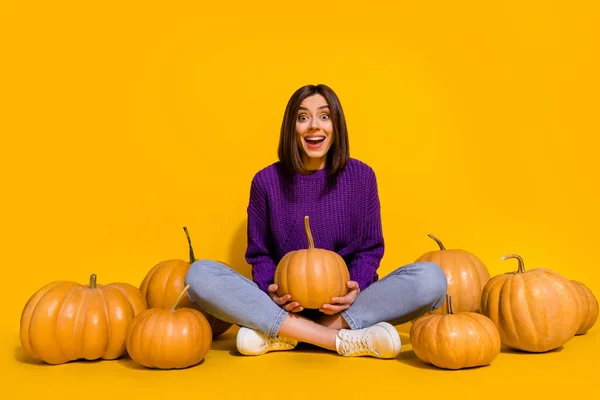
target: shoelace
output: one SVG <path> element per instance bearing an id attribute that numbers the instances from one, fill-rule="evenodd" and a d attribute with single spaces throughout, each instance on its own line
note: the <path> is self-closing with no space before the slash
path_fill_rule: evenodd
<path id="1" fill-rule="evenodd" d="M 274 338 L 270 337 L 269 336 L 267 345 L 270 347 L 283 347 L 294 346 L 295 344 L 293 340 L 288 338 L 280 337 Z"/>
<path id="2" fill-rule="evenodd" d="M 341 343 L 342 351 L 345 354 L 351 355 L 354 354 L 366 354 L 370 353 L 370 338 L 368 335 L 362 336 L 350 336 L 342 335 L 343 342 Z"/>

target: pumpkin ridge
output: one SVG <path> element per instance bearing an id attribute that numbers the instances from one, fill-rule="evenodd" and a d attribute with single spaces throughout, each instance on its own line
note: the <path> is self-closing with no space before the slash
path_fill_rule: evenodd
<path id="1" fill-rule="evenodd" d="M 309 257 L 311 253 L 308 249 L 307 251 L 299 253 L 296 255 L 302 257 L 302 261 L 298 264 L 302 266 L 302 274 L 304 282 L 308 282 L 307 278 L 307 268 Z M 301 285 L 304 294 L 303 298 L 308 300 L 311 292 L 312 286 L 306 284 Z M 299 290 L 296 288 L 295 286 L 295 290 Z M 295 298 L 291 300 L 296 300 Z M 293 280 L 296 281 L 296 279 Z"/>
<path id="2" fill-rule="evenodd" d="M 481 296 L 482 289 L 481 280 L 479 272 L 479 265 L 477 259 L 474 258 L 474 254 L 469 260 L 470 264 L 470 268 L 468 269 L 470 276 L 470 281 L 477 290 L 476 291 L 471 291 L 472 295 L 469 299 L 468 309 L 464 310 L 469 312 L 479 310 L 480 306 L 476 300 Z M 460 311 L 463 311 L 461 308 Z"/>
<path id="3" fill-rule="evenodd" d="M 577 312 L 575 320 L 577 321 L 577 327 L 574 334 L 575 334 L 579 327 L 580 317 L 580 313 L 581 311 L 577 303 L 577 298 L 574 296 L 578 296 L 573 292 L 573 289 L 568 280 L 561 275 L 553 271 L 549 270 L 548 271 L 553 279 L 551 280 L 548 274 L 543 274 L 544 278 L 550 283 L 554 291 L 556 298 L 560 299 L 565 294 L 560 292 L 570 291 L 574 300 L 576 304 Z M 560 280 L 562 284 L 563 290 L 559 290 L 555 285 L 555 281 Z M 561 311 L 565 312 L 564 311 L 564 302 L 558 302 L 561 306 Z"/>
<path id="4" fill-rule="evenodd" d="M 506 274 L 502 274 L 491 279 L 486 285 L 482 293 L 482 303 L 485 302 L 485 310 L 482 304 L 482 312 L 487 316 L 499 327 L 501 315 L 500 312 L 500 294 L 506 281 Z"/>
<path id="5" fill-rule="evenodd" d="M 430 360 L 434 360 L 436 358 L 435 355 L 439 353 L 438 348 L 438 340 L 431 340 L 430 343 L 432 344 L 431 348 L 427 348 L 427 354 Z M 430 323 L 431 323 L 433 331 L 436 335 L 436 337 L 440 337 L 440 326 L 439 326 L 443 317 L 439 316 L 438 318 L 432 319 Z M 433 358 L 432 356 L 433 353 Z"/>
<path id="6" fill-rule="evenodd" d="M 517 331 L 513 316 L 512 305 L 512 297 L 511 299 L 512 287 L 514 281 L 509 277 L 502 286 L 498 294 L 499 300 L 499 321 L 502 320 L 505 322 L 500 324 L 507 342 L 511 343 L 518 342 L 519 332 Z M 506 299 L 506 301 L 502 300 Z"/>
<path id="7" fill-rule="evenodd" d="M 165 285 L 165 287 L 170 287 L 174 286 L 172 280 L 174 274 L 175 276 L 175 272 L 177 268 L 178 267 L 174 267 L 169 269 L 168 273 L 165 280 L 164 279 Z M 161 308 L 166 309 L 170 307 L 173 300 L 168 300 L 166 295 L 165 297 L 164 295 L 161 307 Z M 181 290 L 182 288 L 178 289 Z"/>
<path id="8" fill-rule="evenodd" d="M 535 348 L 539 347 L 541 338 L 538 336 L 538 332 L 540 332 L 540 322 L 543 324 L 541 325 L 548 324 L 544 321 L 539 321 L 535 318 L 533 313 L 532 313 L 528 298 L 525 298 L 525 312 L 528 317 L 530 322 L 533 327 L 532 333 L 533 337 L 532 346 Z M 525 293 L 529 293 L 528 287 L 531 283 L 524 279 L 526 272 L 519 274 L 515 275 L 515 277 L 519 277 L 522 282 L 522 289 Z M 535 269 L 530 271 L 532 272 L 536 270 Z M 536 301 L 537 304 L 537 298 Z"/>
<path id="9" fill-rule="evenodd" d="M 547 275 L 542 269 L 540 275 L 543 278 L 544 282 L 552 288 L 552 300 L 559 299 L 558 303 L 562 312 L 563 311 L 564 303 L 560 301 L 561 296 L 562 297 L 554 283 Z M 545 324 L 549 326 L 549 332 L 551 337 L 556 337 L 555 331 L 553 328 L 553 324 L 547 323 Z M 552 278 L 556 279 L 556 276 L 552 276 Z M 543 316 L 547 318 L 546 314 Z M 552 339 L 548 339 L 549 342 Z"/>
<path id="10" fill-rule="evenodd" d="M 31 338 L 31 322 L 37 307 L 42 298 L 50 291 L 59 286 L 66 283 L 65 281 L 56 281 L 46 285 L 35 293 L 26 303 L 21 315 L 20 328 L 20 339 L 25 350 L 31 353 L 32 357 L 38 358 L 37 353 L 33 348 Z"/>
<path id="11" fill-rule="evenodd" d="M 155 368 L 156 364 L 153 362 L 156 357 L 155 352 L 151 350 L 156 349 L 154 341 L 157 335 L 152 335 L 151 339 L 146 341 L 146 347 L 149 347 L 149 351 L 145 349 L 141 353 L 146 355 L 145 361 L 149 366 L 151 368 Z M 160 310 L 159 312 L 151 314 L 147 319 L 146 324 L 143 325 L 140 334 L 144 338 L 146 331 L 155 331 L 156 321 L 161 314 Z"/>
<path id="12" fill-rule="evenodd" d="M 527 285 L 528 283 L 524 275 L 520 274 L 515 274 L 514 276 L 509 278 L 508 287 L 510 290 L 506 293 L 506 297 L 509 299 L 510 309 L 509 315 L 510 315 L 512 324 L 511 331 L 513 334 L 514 343 L 518 343 L 522 341 L 521 333 L 517 327 L 514 318 L 515 311 L 521 315 L 525 315 L 528 317 L 530 324 L 534 327 L 533 332 L 533 342 L 537 343 L 538 339 L 536 333 L 537 329 L 536 322 L 530 310 L 529 303 L 529 299 L 526 297 L 520 300 L 518 296 L 511 296 L 511 293 L 520 291 L 526 293 Z M 519 311 L 521 304 L 519 303 L 513 304 L 513 302 L 518 302 L 518 300 L 525 304 L 525 311 Z"/>
<path id="13" fill-rule="evenodd" d="M 75 339 L 76 338 L 75 334 L 77 331 L 76 327 L 81 325 L 81 330 L 79 346 L 75 351 L 75 359 L 81 359 L 84 353 L 84 343 L 85 345 L 84 336 L 86 327 L 85 324 L 85 312 L 81 310 L 85 310 L 89 307 L 83 305 L 87 305 L 88 296 L 84 287 L 76 288 L 79 293 L 82 299 L 76 303 L 78 303 L 78 307 L 75 321 L 73 325 L 73 343 L 77 343 Z"/>
<path id="14" fill-rule="evenodd" d="M 595 325 L 598 318 L 598 310 L 599 306 L 596 298 L 591 289 L 586 286 L 582 283 L 581 284 L 585 294 L 586 299 L 584 301 L 588 310 L 586 314 L 587 316 L 584 327 L 587 327 L 586 333 L 590 329 Z"/>
<path id="15" fill-rule="evenodd" d="M 151 354 L 150 362 L 154 366 L 158 366 L 157 360 L 163 359 L 161 352 L 165 343 L 169 344 L 169 337 L 165 335 L 163 331 L 160 331 L 160 333 L 152 336 L 152 340 L 150 340 Z M 165 317 L 165 313 L 159 313 L 155 316 L 156 321 L 155 325 L 161 326 L 165 326 L 165 327 L 166 331 L 173 330 L 173 324 L 171 320 Z M 175 311 L 166 311 L 169 313 L 175 313 Z M 166 327 L 165 324 L 165 319 L 166 320 Z"/>
<path id="16" fill-rule="evenodd" d="M 480 294 L 483 288 L 482 279 L 480 268 L 480 265 L 477 258 L 476 258 L 473 260 L 475 273 L 476 282 L 480 283 L 479 284 L 478 291 Z M 472 256 L 476 257 L 475 255 Z"/>
<path id="17" fill-rule="evenodd" d="M 468 314 L 462 314 L 466 317 L 472 320 L 476 324 L 483 326 L 488 333 L 489 335 L 489 331 L 488 328 L 489 324 L 484 323 L 486 317 L 480 314 L 474 313 L 470 313 Z"/>
<path id="18" fill-rule="evenodd" d="M 102 353 L 103 353 L 103 357 L 105 356 L 107 351 L 110 346 L 111 338 L 111 326 L 109 317 L 109 313 L 103 291 L 102 289 L 99 289 L 99 293 L 103 306 L 106 320 L 107 328 L 107 335 L 108 339 L 106 343 L 106 345 Z"/>
<path id="19" fill-rule="evenodd" d="M 57 313 L 57 316 L 55 324 L 54 331 L 56 347 L 62 355 L 64 359 L 70 361 L 74 359 L 66 355 L 65 349 L 61 345 L 60 341 L 58 339 L 58 334 L 59 320 L 63 314 L 63 310 L 64 306 L 74 293 L 76 293 L 79 288 L 75 285 L 64 297 Z M 73 342 L 74 344 L 75 332 L 75 328 L 72 332 L 73 338 Z M 77 352 L 73 351 L 76 359 L 77 357 Z M 79 308 L 76 315 L 79 316 Z M 81 304 L 81 302 L 78 303 Z"/>
<path id="20" fill-rule="evenodd" d="M 480 339 L 478 342 L 479 346 L 477 349 L 478 353 L 485 353 L 485 349 L 483 349 L 486 341 L 490 341 L 488 337 L 482 337 L 481 330 L 477 327 L 481 326 L 487 335 L 489 336 L 489 332 L 487 328 L 487 324 L 483 324 L 475 315 L 477 314 L 468 313 L 464 313 L 460 315 L 470 322 L 470 326 L 471 330 L 470 332 L 479 332 Z M 471 350 L 470 356 L 475 359 L 477 354 Z M 465 360 L 465 365 L 474 365 L 474 360 L 468 360 L 471 361 L 467 364 Z M 470 342 L 472 340 L 467 340 Z"/>
<path id="21" fill-rule="evenodd" d="M 418 345 L 416 347 L 420 349 L 419 353 L 420 352 L 424 351 L 425 354 L 421 354 L 425 362 L 431 362 L 429 344 L 423 340 L 423 332 L 425 332 L 425 327 L 429 324 L 433 317 L 425 316 L 420 321 L 416 321 L 416 328 L 414 333 L 415 337 L 415 340 L 410 339 L 412 343 L 421 343 L 425 342 L 425 345 L 420 348 Z M 417 353 L 414 348 L 416 346 L 413 346 L 413 351 L 416 355 Z"/>
<path id="22" fill-rule="evenodd" d="M 162 263 L 158 263 L 149 271 L 143 280 L 140 287 L 140 292 L 142 293 L 143 297 L 147 299 L 147 295 L 149 288 L 150 283 L 156 272 Z"/>
<path id="23" fill-rule="evenodd" d="M 463 345 L 467 343 L 475 342 L 473 339 L 475 339 L 479 333 L 477 327 L 478 324 L 471 318 L 469 317 L 468 313 L 463 313 L 454 316 L 461 318 L 469 324 L 463 324 L 462 327 L 463 332 L 459 337 Z M 476 341 L 479 347 L 475 349 L 468 347 L 463 351 L 459 351 L 458 353 L 463 355 L 463 359 L 460 365 L 467 366 L 472 366 L 476 357 L 478 353 L 482 352 L 481 348 L 483 340 Z"/>
<path id="24" fill-rule="evenodd" d="M 583 306 L 583 310 L 580 308 L 580 314 L 582 310 L 585 318 L 582 324 L 580 321 L 580 328 L 584 327 L 588 325 L 592 316 L 590 312 L 590 306 L 591 300 L 587 292 L 583 288 L 580 284 L 576 284 L 576 288 L 579 297 Z M 580 330 L 578 327 L 578 331 Z M 580 317 L 581 320 L 581 314 Z"/>

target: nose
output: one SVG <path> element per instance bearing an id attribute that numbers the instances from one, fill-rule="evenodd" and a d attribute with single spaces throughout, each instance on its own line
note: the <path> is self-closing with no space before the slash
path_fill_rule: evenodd
<path id="1" fill-rule="evenodd" d="M 318 127 L 320 127 L 318 118 L 312 118 L 311 121 L 310 126 L 311 130 L 315 130 L 320 128 Z"/>

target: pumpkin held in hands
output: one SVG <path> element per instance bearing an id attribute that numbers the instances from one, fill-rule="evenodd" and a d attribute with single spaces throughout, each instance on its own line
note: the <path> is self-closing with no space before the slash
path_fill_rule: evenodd
<path id="1" fill-rule="evenodd" d="M 451 295 L 446 295 L 447 315 L 429 314 L 416 319 L 411 326 L 410 337 L 412 348 L 415 354 L 421 361 L 446 369 L 458 369 L 488 365 L 499 355 L 501 348 L 500 336 L 497 328 L 491 320 L 485 316 L 478 313 L 468 312 L 462 312 L 454 314 Z"/>
<path id="2" fill-rule="evenodd" d="M 173 304 L 178 297 L 184 287 L 185 278 L 191 264 L 196 261 L 193 250 L 190 237 L 187 228 L 183 227 L 188 241 L 190 262 L 178 259 L 165 260 L 157 264 L 147 273 L 140 286 L 140 290 L 145 297 L 149 308 L 162 308 L 168 310 Z M 228 330 L 233 324 L 221 320 L 209 314 L 203 312 L 196 304 L 191 301 L 186 293 L 181 300 L 180 306 L 184 308 L 193 308 L 203 313 L 211 326 L 214 337 L 216 337 Z"/>
<path id="3" fill-rule="evenodd" d="M 569 280 L 558 273 L 549 269 L 541 268 L 525 271 L 523 260 L 519 255 L 511 254 L 501 257 L 502 260 L 513 258 L 518 259 L 518 271 L 514 273 L 506 273 L 493 277 L 485 286 L 482 294 L 481 305 L 482 313 L 491 319 L 499 329 L 502 343 L 511 348 L 531 352 L 544 352 L 558 348 L 568 342 L 575 334 L 580 326 L 579 309 L 574 286 Z"/>
<path id="4" fill-rule="evenodd" d="M 48 284 L 37 291 L 26 304 L 22 312 L 20 323 L 20 341 L 26 352 L 32 357 L 50 364 L 60 364 L 81 359 L 91 360 L 102 359 L 109 360 L 119 358 L 124 354 L 126 347 L 125 341 L 128 327 L 135 316 L 147 309 L 146 301 L 137 288 L 127 283 L 114 283 L 102 285 L 96 283 L 96 274 L 91 274 L 89 285 L 66 281 L 59 281 Z"/>
<path id="5" fill-rule="evenodd" d="M 306 234 L 308 241 L 308 248 L 289 252 L 279 261 L 274 277 L 274 283 L 278 285 L 278 295 L 282 296 L 288 294 L 303 307 L 307 309 L 319 309 L 324 303 L 331 303 L 331 298 L 346 295 L 348 291 L 347 283 L 350 279 L 348 268 L 343 258 L 335 252 L 324 249 L 315 248 L 309 224 L 309 218 L 307 215 L 304 220 Z"/>
<path id="6" fill-rule="evenodd" d="M 197 364 L 204 359 L 212 344 L 212 334 L 210 326 L 203 313 L 191 308 L 177 308 L 179 302 L 186 293 L 189 284 L 182 291 L 170 310 L 159 308 L 151 308 L 139 314 L 132 322 L 127 333 L 126 347 L 131 358 L 136 362 L 148 368 L 167 369 L 186 368 Z"/>
<path id="7" fill-rule="evenodd" d="M 575 335 L 584 335 L 594 325 L 598 318 L 599 312 L 599 307 L 598 302 L 592 292 L 587 286 L 580 282 L 575 280 L 571 280 L 575 288 L 579 307 L 580 317 L 580 325 Z"/>
<path id="8" fill-rule="evenodd" d="M 453 308 L 456 312 L 479 312 L 481 296 L 483 288 L 490 278 L 489 270 L 478 257 L 468 251 L 457 249 L 451 249 L 447 250 L 439 239 L 432 234 L 428 234 L 438 245 L 440 249 L 428 252 L 419 257 L 415 262 L 430 261 L 440 266 L 446 276 L 448 284 L 447 294 L 451 295 L 454 303 Z M 438 314 L 443 313 L 448 308 L 443 306 L 431 312 Z"/>

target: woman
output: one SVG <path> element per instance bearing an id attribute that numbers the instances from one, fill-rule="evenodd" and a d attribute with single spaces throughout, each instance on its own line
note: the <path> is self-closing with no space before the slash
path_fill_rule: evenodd
<path id="1" fill-rule="evenodd" d="M 258 355 L 272 351 L 293 349 L 300 340 L 333 351 L 344 356 L 373 356 L 379 358 L 393 358 L 400 352 L 401 342 L 395 326 L 442 306 L 447 288 L 446 276 L 434 263 L 417 263 L 406 265 L 379 279 L 377 271 L 384 252 L 379 199 L 375 174 L 368 165 L 350 157 L 347 129 L 343 111 L 336 94 L 326 85 L 308 85 L 299 89 L 291 96 L 285 111 L 278 148 L 279 161 L 259 171 L 252 179 L 248 209 L 248 243 L 246 258 L 252 269 L 252 281 L 222 264 L 211 260 L 200 260 L 191 265 L 185 281 L 190 285 L 189 295 L 203 310 L 223 320 L 240 325 L 236 343 L 238 350 L 244 355 Z M 318 310 L 306 310 L 288 294 L 279 297 L 273 279 L 278 262 L 289 251 L 308 248 L 303 223 L 304 216 L 309 216 L 315 247 L 334 251 L 344 258 L 349 269 L 348 294 L 333 299 Z"/>

